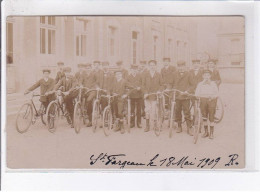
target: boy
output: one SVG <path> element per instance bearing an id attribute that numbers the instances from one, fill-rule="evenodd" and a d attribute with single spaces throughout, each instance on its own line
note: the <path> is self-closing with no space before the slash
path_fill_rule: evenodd
<path id="1" fill-rule="evenodd" d="M 218 87 L 218 89 L 221 83 L 221 79 L 220 74 L 217 68 L 216 69 L 216 64 L 217 60 L 215 59 L 210 59 L 208 62 L 208 67 L 211 72 L 211 80 L 215 82 L 217 85 Z"/>
<path id="2" fill-rule="evenodd" d="M 209 70 L 204 70 L 203 75 L 203 81 L 198 84 L 195 94 L 196 96 L 200 97 L 200 106 L 205 132 L 203 135 L 204 138 L 209 136 L 210 139 L 213 139 L 214 127 L 214 121 L 216 106 L 218 94 L 218 89 L 217 84 L 213 81 L 211 79 L 211 71 Z M 210 123 L 209 125 L 210 127 L 210 133 L 208 133 L 208 119 Z"/>
<path id="3" fill-rule="evenodd" d="M 43 74 L 43 78 L 38 81 L 32 86 L 28 89 L 26 90 L 24 94 L 27 94 L 32 91 L 39 87 L 40 87 L 40 95 L 46 95 L 40 97 L 40 103 L 41 101 L 44 107 L 46 111 L 49 104 L 55 97 L 54 98 L 54 94 L 49 94 L 49 93 L 53 88 L 55 84 L 55 83 L 54 79 L 50 78 L 49 76 L 51 72 L 49 69 L 44 69 L 42 70 Z M 42 109 L 41 111 L 43 111 Z"/>

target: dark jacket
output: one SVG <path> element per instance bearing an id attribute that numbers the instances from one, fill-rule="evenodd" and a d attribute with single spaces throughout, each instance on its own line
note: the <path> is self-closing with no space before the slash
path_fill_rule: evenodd
<path id="1" fill-rule="evenodd" d="M 108 90 L 106 91 L 111 92 L 112 88 L 113 79 L 114 81 L 115 77 L 112 75 L 114 74 L 110 72 L 106 72 L 102 71 L 102 73 L 101 71 L 98 79 L 98 85 L 101 89 Z"/>
<path id="2" fill-rule="evenodd" d="M 146 72 L 143 79 L 143 84 L 142 89 L 143 87 L 144 94 L 156 93 L 157 92 L 163 90 L 163 84 L 162 79 L 160 73 L 156 72 L 155 73 L 153 77 L 151 76 L 150 72 Z M 154 95 L 148 97 L 149 100 L 155 100 L 156 98 L 156 96 Z"/>
<path id="3" fill-rule="evenodd" d="M 77 83 L 77 85 L 80 85 L 78 86 L 83 85 L 85 77 L 86 77 L 85 73 L 86 74 L 83 70 L 83 72 L 77 72 L 75 75 L 75 79 Z"/>
<path id="4" fill-rule="evenodd" d="M 39 87 L 40 87 L 40 94 L 43 95 L 47 92 L 52 91 L 54 87 L 55 83 L 55 80 L 51 78 L 49 78 L 47 82 L 42 78 L 43 79 L 41 79 L 38 81 L 32 86 L 27 90 L 32 91 Z M 46 96 L 41 96 L 40 99 L 41 102 L 46 102 L 47 98 Z"/>
<path id="5" fill-rule="evenodd" d="M 127 79 L 126 79 L 130 84 L 132 86 L 135 88 L 140 87 L 140 88 L 142 87 L 142 83 L 140 74 L 136 74 L 135 76 L 131 74 L 130 73 L 127 77 Z M 143 95 L 141 90 L 131 89 L 130 90 L 130 98 L 141 98 Z"/>
<path id="6" fill-rule="evenodd" d="M 69 92 L 73 91 L 73 90 L 77 84 L 77 82 L 75 78 L 73 77 L 68 77 L 66 80 L 66 77 L 64 77 L 55 85 L 54 90 L 58 90 L 62 85 L 64 87 L 62 91 L 65 92 Z"/>
<path id="7" fill-rule="evenodd" d="M 171 66 L 169 66 L 166 70 L 166 67 L 163 67 L 161 70 L 162 81 L 163 81 L 164 88 L 172 89 L 174 81 L 174 79 L 175 67 Z"/>
<path id="8" fill-rule="evenodd" d="M 86 72 L 84 82 L 83 81 L 83 86 L 88 88 L 92 88 L 97 85 L 97 78 L 95 74 L 95 72 L 90 72 L 88 75 Z"/>
<path id="9" fill-rule="evenodd" d="M 195 91 L 198 84 L 200 82 L 203 80 L 203 70 L 199 69 L 196 74 L 195 70 L 190 70 L 190 74 L 193 81 L 194 88 L 194 92 Z"/>
<path id="10" fill-rule="evenodd" d="M 189 71 L 187 71 L 182 74 L 179 72 L 177 70 L 174 76 L 174 88 L 181 91 L 185 92 L 186 90 L 189 93 L 194 93 L 194 86 L 192 77 Z M 177 92 L 176 95 L 176 99 L 189 99 L 190 97 L 186 95 L 181 94 Z"/>
<path id="11" fill-rule="evenodd" d="M 58 71 L 55 79 L 55 83 L 56 85 L 59 81 L 60 80 L 64 77 L 65 77 L 65 73 L 60 71 Z"/>
<path id="12" fill-rule="evenodd" d="M 212 70 L 214 71 L 211 70 L 211 80 L 216 82 L 216 83 L 218 87 L 221 83 L 221 79 L 219 71 L 216 69 Z"/>
<path id="13" fill-rule="evenodd" d="M 133 87 L 126 81 L 126 80 L 122 78 L 119 82 L 115 79 L 113 79 L 112 86 L 112 92 L 118 94 L 120 95 L 118 96 L 122 96 L 123 94 L 127 94 L 127 88 Z"/>

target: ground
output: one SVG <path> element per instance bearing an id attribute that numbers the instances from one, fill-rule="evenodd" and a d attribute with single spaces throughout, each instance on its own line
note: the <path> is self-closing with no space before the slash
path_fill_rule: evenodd
<path id="1" fill-rule="evenodd" d="M 165 127 L 160 136 L 156 137 L 153 131 L 146 133 L 141 129 L 135 128 L 129 133 L 122 134 L 118 133 L 113 133 L 108 137 L 105 136 L 102 129 L 98 129 L 94 134 L 91 128 L 83 128 L 78 135 L 66 123 L 64 119 L 54 134 L 50 133 L 44 125 L 38 119 L 35 125 L 31 126 L 27 133 L 21 134 L 16 131 L 15 124 L 15 115 L 8 116 L 6 132 L 7 138 L 7 166 L 12 169 L 27 168 L 71 168 L 75 169 L 104 168 L 113 168 L 118 169 L 124 165 L 112 165 L 112 163 L 105 165 L 108 159 L 98 161 L 92 166 L 90 158 L 93 155 L 92 159 L 96 158 L 102 153 L 107 153 L 107 155 L 120 154 L 124 154 L 127 156 L 120 156 L 116 157 L 116 161 L 125 160 L 137 163 L 142 163 L 145 165 L 126 165 L 123 169 L 138 168 L 136 169 L 149 168 L 162 168 L 166 169 L 173 168 L 201 168 L 204 163 L 199 163 L 205 158 L 210 158 L 209 162 L 214 159 L 212 163 L 204 165 L 203 169 L 210 169 L 215 164 L 214 169 L 231 168 L 243 168 L 245 164 L 244 159 L 245 155 L 244 106 L 244 85 L 240 84 L 222 84 L 220 88 L 220 95 L 223 101 L 225 113 L 222 122 L 216 125 L 214 140 L 199 137 L 197 145 L 193 144 L 192 137 L 186 134 L 186 130 L 180 134 L 174 133 L 172 138 L 168 138 L 169 130 Z M 238 158 L 230 166 L 224 165 L 229 163 L 231 154 L 238 154 Z M 195 165 L 184 165 L 184 162 L 176 163 L 181 159 L 187 157 L 185 161 Z M 160 155 L 153 161 L 154 166 L 148 165 L 150 160 L 158 154 Z M 170 157 L 175 157 L 175 160 L 170 159 L 174 164 L 167 166 Z"/>

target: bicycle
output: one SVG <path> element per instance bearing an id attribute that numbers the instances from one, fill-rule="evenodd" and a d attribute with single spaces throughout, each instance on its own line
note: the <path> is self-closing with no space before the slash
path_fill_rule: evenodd
<path id="1" fill-rule="evenodd" d="M 63 97 L 64 93 L 62 90 L 63 86 L 56 91 L 57 92 L 52 92 L 56 94 L 56 99 L 54 100 L 48 105 L 46 113 L 47 114 L 47 118 L 48 130 L 52 133 L 54 133 L 56 131 L 57 127 L 57 123 L 59 123 L 59 119 L 62 117 L 64 117 L 66 118 L 68 123 L 71 124 L 72 122 L 72 117 L 71 119 L 66 109 L 66 108 Z"/>
<path id="2" fill-rule="evenodd" d="M 154 114 L 155 112 L 155 117 L 150 118 L 150 123 L 152 119 L 153 121 L 153 128 L 156 135 L 157 136 L 159 136 L 162 128 L 162 126 L 164 119 L 164 111 L 162 99 L 162 94 L 164 93 L 160 92 L 156 92 L 158 93 L 153 93 L 147 94 L 146 98 L 147 98 L 152 95 L 156 95 L 156 104 Z"/>
<path id="3" fill-rule="evenodd" d="M 92 119 L 92 126 L 93 132 L 95 132 L 98 126 L 99 120 L 102 117 L 101 112 L 100 97 L 100 92 L 108 93 L 106 92 L 108 91 L 98 88 L 91 91 L 96 91 L 96 97 L 93 104 Z"/>
<path id="4" fill-rule="evenodd" d="M 74 124 L 74 128 L 76 133 L 78 134 L 80 131 L 82 126 L 82 122 L 84 124 L 86 124 L 87 116 L 87 112 L 85 106 L 85 98 L 82 97 L 82 90 L 84 89 L 88 90 L 88 88 L 84 87 L 80 86 L 82 87 L 78 87 L 74 89 L 76 90 L 79 90 L 78 96 L 75 101 L 74 112 L 73 118 Z M 87 94 L 90 90 L 86 92 Z"/>
<path id="5" fill-rule="evenodd" d="M 36 120 L 40 117 L 43 124 L 46 125 L 46 122 L 44 117 L 45 113 L 45 109 L 43 104 L 41 103 L 39 110 L 37 111 L 36 107 L 33 100 L 34 97 L 42 97 L 46 95 L 40 95 L 32 93 L 32 95 L 30 101 L 22 105 L 17 114 L 16 119 L 16 128 L 19 133 L 24 133 L 28 130 L 31 125 L 35 124 Z M 26 122 L 26 124 L 23 124 L 23 122 Z"/>
<path id="6" fill-rule="evenodd" d="M 108 105 L 104 108 L 103 115 L 103 129 L 105 136 L 109 136 L 111 134 L 113 126 L 113 116 L 111 104 L 114 97 L 118 96 L 118 94 L 113 94 L 115 95 L 102 95 L 100 96 L 108 99 Z"/>

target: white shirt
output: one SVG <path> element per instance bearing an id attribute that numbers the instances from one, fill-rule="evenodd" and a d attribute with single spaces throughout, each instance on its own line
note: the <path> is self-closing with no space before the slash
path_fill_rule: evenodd
<path id="1" fill-rule="evenodd" d="M 208 98 L 208 97 L 212 97 L 213 98 L 218 97 L 218 88 L 215 82 L 213 81 L 211 81 L 207 82 L 203 80 L 203 81 L 199 83 L 196 89 L 195 94 L 196 96 Z"/>

